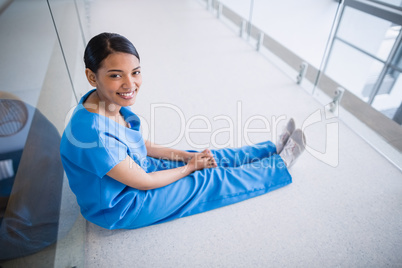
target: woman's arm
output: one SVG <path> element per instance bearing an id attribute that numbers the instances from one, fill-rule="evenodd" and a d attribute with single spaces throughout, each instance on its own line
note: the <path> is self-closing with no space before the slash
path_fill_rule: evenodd
<path id="1" fill-rule="evenodd" d="M 213 157 L 206 154 L 198 154 L 189 161 L 187 165 L 172 169 L 148 173 L 147 173 L 137 164 L 129 156 L 110 170 L 107 175 L 116 180 L 131 187 L 141 190 L 148 190 L 162 187 L 172 183 L 190 174 L 194 171 L 206 168 L 217 167 Z"/>
<path id="2" fill-rule="evenodd" d="M 194 157 L 195 153 L 192 153 L 180 150 L 164 147 L 160 145 L 155 144 L 145 139 L 145 143 L 147 151 L 147 155 L 155 158 L 162 159 L 166 159 L 176 161 L 180 161 L 187 162 L 193 157 Z"/>

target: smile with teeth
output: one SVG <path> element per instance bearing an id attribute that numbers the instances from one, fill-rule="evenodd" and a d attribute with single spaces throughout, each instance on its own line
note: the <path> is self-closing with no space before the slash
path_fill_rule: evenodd
<path id="1" fill-rule="evenodd" d="M 123 97 L 124 97 L 128 98 L 133 96 L 135 91 L 130 91 L 132 92 L 120 93 L 116 93 L 119 95 Z"/>

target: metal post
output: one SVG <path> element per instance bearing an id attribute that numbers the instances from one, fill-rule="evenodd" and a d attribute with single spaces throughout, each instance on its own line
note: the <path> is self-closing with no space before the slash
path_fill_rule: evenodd
<path id="1" fill-rule="evenodd" d="M 382 70 L 370 94 L 369 99 L 367 102 L 368 104 L 372 105 L 373 102 L 376 96 L 380 90 L 384 79 L 388 73 L 389 67 L 391 64 L 398 51 L 399 46 L 402 45 L 402 32 L 400 32 L 390 52 Z"/>
<path id="2" fill-rule="evenodd" d="M 217 14 L 217 18 L 220 19 L 221 15 L 222 15 L 223 5 L 222 3 L 218 2 Z"/>
<path id="3" fill-rule="evenodd" d="M 245 19 L 243 19 L 241 23 L 240 28 L 239 36 L 242 38 L 244 34 L 246 26 L 247 23 Z"/>
<path id="4" fill-rule="evenodd" d="M 250 36 L 251 36 L 252 20 L 254 5 L 254 0 L 251 0 L 250 3 L 249 17 L 248 24 L 248 30 L 247 28 L 248 35 L 247 39 L 249 40 Z"/>
<path id="5" fill-rule="evenodd" d="M 212 0 L 207 0 L 207 10 L 211 10 L 212 8 Z"/>
<path id="6" fill-rule="evenodd" d="M 330 34 L 328 38 L 324 53 L 314 84 L 313 90 L 311 94 L 313 94 L 314 96 L 315 91 L 318 86 L 319 81 L 321 77 L 322 73 L 325 73 L 329 58 L 332 52 L 333 45 L 336 37 L 344 11 L 345 7 L 344 2 L 346 0 L 341 0 L 337 8 L 335 15 L 334 21 L 331 27 Z"/>
<path id="7" fill-rule="evenodd" d="M 264 37 L 264 33 L 262 31 L 261 33 L 260 31 L 259 36 L 256 48 L 257 51 L 260 51 L 261 47 L 263 44 Z"/>

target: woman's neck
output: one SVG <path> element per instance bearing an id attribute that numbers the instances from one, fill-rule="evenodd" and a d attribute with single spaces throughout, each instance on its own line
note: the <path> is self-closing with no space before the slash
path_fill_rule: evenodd
<path id="1" fill-rule="evenodd" d="M 97 113 L 103 115 L 107 117 L 115 118 L 120 115 L 120 111 L 121 107 L 111 103 L 104 101 L 100 98 L 98 93 L 96 89 L 94 92 L 90 94 L 83 104 L 86 109 L 90 112 Z"/>

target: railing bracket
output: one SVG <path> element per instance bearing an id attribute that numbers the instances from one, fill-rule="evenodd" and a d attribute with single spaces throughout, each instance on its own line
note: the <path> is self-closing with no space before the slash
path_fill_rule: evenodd
<path id="1" fill-rule="evenodd" d="M 345 89 L 338 87 L 335 92 L 335 94 L 332 102 L 330 103 L 329 104 L 329 111 L 333 113 L 339 108 L 340 102 L 343 96 Z"/>
<path id="2" fill-rule="evenodd" d="M 308 65 L 309 64 L 305 62 L 302 62 L 301 66 L 300 64 L 300 70 L 298 75 L 296 79 L 297 80 L 297 84 L 301 84 L 301 83 L 305 76 L 307 71 Z"/>
<path id="3" fill-rule="evenodd" d="M 219 2 L 218 2 L 217 11 L 217 17 L 219 20 L 222 14 L 223 6 L 223 4 Z"/>

